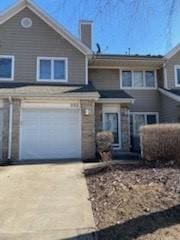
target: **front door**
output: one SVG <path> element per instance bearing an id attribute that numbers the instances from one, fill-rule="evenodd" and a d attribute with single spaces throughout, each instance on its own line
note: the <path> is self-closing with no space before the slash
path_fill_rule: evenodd
<path id="1" fill-rule="evenodd" d="M 117 112 L 105 112 L 104 115 L 104 125 L 103 127 L 105 131 L 109 131 L 112 132 L 112 133 L 114 137 L 114 142 L 113 146 L 116 148 L 119 148 L 120 144 L 119 137 L 119 113 Z"/>

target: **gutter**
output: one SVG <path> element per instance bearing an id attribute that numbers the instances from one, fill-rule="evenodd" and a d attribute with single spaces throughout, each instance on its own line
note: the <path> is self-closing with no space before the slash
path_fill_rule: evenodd
<path id="1" fill-rule="evenodd" d="M 126 98 L 101 98 L 96 102 L 101 103 L 128 103 L 133 104 L 135 100 L 135 99 L 130 98 L 124 99 Z"/>
<path id="2" fill-rule="evenodd" d="M 57 94 L 51 95 L 44 95 L 38 94 L 40 95 L 35 94 L 31 94 L 25 93 L 20 94 L 2 93 L 0 95 L 0 99 L 3 99 L 9 96 L 6 94 L 11 94 L 11 95 L 14 99 L 25 98 L 43 98 L 48 99 L 46 98 L 53 99 L 61 99 L 69 100 L 70 98 L 73 99 L 80 99 L 85 100 L 89 98 L 94 99 L 99 99 L 100 95 L 99 95 L 98 91 L 94 92 L 70 92 L 63 94 L 55 95 Z"/>
<path id="3" fill-rule="evenodd" d="M 12 130 L 13 114 L 13 109 L 12 98 L 9 96 L 8 100 L 9 98 L 9 127 L 8 131 L 9 129 L 8 134 L 9 132 L 8 139 L 8 162 L 10 162 L 12 157 Z"/>
<path id="4" fill-rule="evenodd" d="M 167 76 L 167 70 L 166 63 L 167 63 L 166 61 L 163 65 L 163 69 L 164 79 L 164 88 L 167 89 L 168 89 L 168 85 Z"/>

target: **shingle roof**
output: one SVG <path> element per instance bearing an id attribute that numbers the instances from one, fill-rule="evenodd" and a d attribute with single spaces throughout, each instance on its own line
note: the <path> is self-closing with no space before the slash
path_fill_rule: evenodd
<path id="1" fill-rule="evenodd" d="M 98 94 L 97 90 L 91 85 L 93 84 L 83 85 L 64 84 L 54 83 L 14 83 L 11 82 L 7 83 L 0 83 L 0 96 L 8 96 L 6 95 L 13 96 L 29 96 L 42 97 L 46 97 L 50 96 L 57 97 L 64 95 L 70 95 L 89 94 Z"/>
<path id="2" fill-rule="evenodd" d="M 123 90 L 102 90 L 104 91 L 99 91 L 100 97 L 101 98 L 108 98 L 106 99 L 111 98 L 118 98 L 129 99 L 133 99 L 133 97 L 128 94 Z"/>
<path id="3" fill-rule="evenodd" d="M 152 59 L 151 58 L 161 59 L 165 56 L 159 55 L 150 55 L 152 54 L 144 55 L 134 54 L 130 55 L 126 54 L 97 54 L 95 55 L 97 59 L 110 58 L 128 58 L 126 59 L 131 58 L 148 58 Z"/>
<path id="4" fill-rule="evenodd" d="M 109 99 L 132 99 L 134 98 L 125 92 L 126 91 L 120 90 L 104 90 L 100 91 L 94 88 L 94 87 L 91 83 L 91 82 L 87 85 L 62 84 L 56 83 L 20 83 L 7 82 L 3 83 L 0 83 L 0 95 L 1 97 L 6 96 L 19 97 L 23 96 L 24 97 L 51 97 L 72 96 L 82 96 L 90 94 L 94 94 L 98 97 L 100 94 L 100 98 Z"/>
<path id="5" fill-rule="evenodd" d="M 171 90 L 163 89 L 178 96 L 180 96 L 180 89 L 169 89 Z"/>

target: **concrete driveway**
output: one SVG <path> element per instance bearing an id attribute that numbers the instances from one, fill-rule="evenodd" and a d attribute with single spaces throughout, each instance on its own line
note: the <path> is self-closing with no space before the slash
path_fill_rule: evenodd
<path id="1" fill-rule="evenodd" d="M 55 240 L 66 239 L 78 236 L 82 234 L 92 232 L 95 228 L 95 226 L 90 203 L 88 200 L 88 192 L 85 179 L 82 174 L 83 164 L 79 162 L 78 163 L 64 164 L 52 164 L 30 165 L 24 165 L 4 167 L 0 167 L 0 240 Z"/>

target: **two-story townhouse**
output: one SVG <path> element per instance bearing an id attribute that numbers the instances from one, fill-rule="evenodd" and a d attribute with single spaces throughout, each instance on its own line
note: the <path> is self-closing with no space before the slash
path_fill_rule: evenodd
<path id="1" fill-rule="evenodd" d="M 129 149 L 133 151 L 140 151 L 139 127 L 148 124 L 163 123 L 180 122 L 180 64 L 180 45 L 179 45 L 165 56 L 153 56 L 149 55 L 145 56 L 137 55 L 122 55 L 102 54 L 98 55 L 90 62 L 89 69 L 89 79 L 100 94 L 100 98 L 97 102 L 96 107 L 96 130 L 100 131 L 104 129 L 112 131 L 115 137 L 115 142 L 114 147 L 123 151 L 129 151 Z M 128 121 L 121 122 L 125 117 L 127 114 Z M 130 100 L 125 94 L 133 98 Z"/>
<path id="2" fill-rule="evenodd" d="M 162 122 L 178 122 L 180 111 L 180 47 L 178 46 L 164 57 L 160 56 L 116 55 L 94 54 L 91 48 L 92 38 L 92 22 L 84 21 L 80 22 L 80 39 L 76 38 L 29 0 L 22 0 L 0 15 L 0 158 L 4 161 L 8 159 L 12 161 L 58 159 L 90 159 L 95 157 L 95 133 L 102 130 L 112 131 L 114 138 L 114 149 L 126 152 L 139 149 L 139 140 L 138 133 L 140 125 Z"/>
<path id="3" fill-rule="evenodd" d="M 139 146 L 138 139 L 139 131 L 139 127 L 144 124 L 157 123 L 159 122 L 159 95 L 158 86 L 161 75 L 161 68 L 163 61 L 163 57 L 139 56 L 115 55 L 100 55 L 96 57 L 96 61 L 91 64 L 89 68 L 89 77 L 96 89 L 100 90 L 100 94 L 102 95 L 101 99 L 97 105 L 99 114 L 99 108 L 103 112 L 102 119 L 102 123 L 97 124 L 100 128 L 109 130 L 113 132 L 116 137 L 116 141 L 117 149 L 121 149 L 125 151 L 129 151 L 129 146 L 133 150 L 138 150 Z M 119 112 L 119 108 L 121 113 L 119 116 L 115 113 Z M 124 97 L 125 94 L 131 97 Z M 124 122 L 121 120 L 127 118 Z"/>

